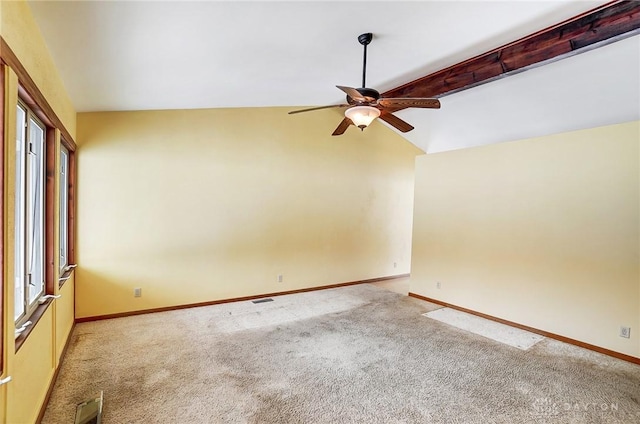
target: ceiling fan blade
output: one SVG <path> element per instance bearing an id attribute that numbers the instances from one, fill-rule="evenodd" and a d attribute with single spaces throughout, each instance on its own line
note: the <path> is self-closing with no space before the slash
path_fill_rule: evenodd
<path id="1" fill-rule="evenodd" d="M 389 112 L 382 111 L 382 112 L 379 118 L 386 122 L 400 131 L 404 133 L 410 131 L 415 128 L 408 123 Z"/>
<path id="2" fill-rule="evenodd" d="M 351 119 L 345 117 L 334 131 L 332 134 L 332 136 L 342 135 L 346 130 L 352 123 Z"/>
<path id="3" fill-rule="evenodd" d="M 383 98 L 378 101 L 378 105 L 387 108 L 405 108 L 409 107 L 422 108 L 428 108 L 439 109 L 441 105 L 438 99 L 430 98 Z"/>
<path id="4" fill-rule="evenodd" d="M 344 92 L 350 97 L 354 100 L 358 102 L 366 102 L 375 100 L 375 99 L 363 96 L 363 95 L 354 88 L 350 87 L 340 86 L 335 86 Z"/>
<path id="5" fill-rule="evenodd" d="M 345 104 L 340 104 L 338 105 L 329 105 L 316 107 L 299 110 L 296 110 L 288 112 L 288 114 L 294 114 L 323 109 L 329 108 L 342 107 L 347 107 L 351 105 Z"/>

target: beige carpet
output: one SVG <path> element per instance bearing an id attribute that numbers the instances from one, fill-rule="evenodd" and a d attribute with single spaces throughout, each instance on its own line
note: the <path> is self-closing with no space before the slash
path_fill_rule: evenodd
<path id="1" fill-rule="evenodd" d="M 260 303 L 242 302 L 103 321 L 77 325 L 44 418 L 44 423 L 72 423 L 76 404 L 104 389 L 104 424 L 121 423 L 595 423 L 640 423 L 640 367 L 546 338 L 525 351 L 422 316 L 439 307 L 367 284 L 349 287 L 273 298 L 273 302 Z"/>
<path id="2" fill-rule="evenodd" d="M 456 327 L 491 339 L 524 350 L 528 350 L 537 343 L 544 339 L 544 337 L 524 330 L 500 323 L 467 313 L 449 308 L 442 308 L 422 315 Z"/>

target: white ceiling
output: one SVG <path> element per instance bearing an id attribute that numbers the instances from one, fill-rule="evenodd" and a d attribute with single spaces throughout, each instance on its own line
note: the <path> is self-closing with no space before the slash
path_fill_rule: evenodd
<path id="1" fill-rule="evenodd" d="M 76 109 L 80 112 L 90 111 L 280 106 L 299 107 L 343 102 L 344 98 L 335 85 L 360 86 L 363 47 L 356 41 L 359 33 L 374 32 L 374 40 L 369 47 L 367 86 L 384 91 L 512 41 L 593 8 L 604 1 L 511 1 L 366 1 L 312 2 L 290 1 L 127 2 L 87 1 L 83 2 L 33 1 L 29 2 Z M 397 114 L 417 128 L 404 136 L 428 153 L 632 120 L 640 118 L 640 36 L 635 37 L 599 49 L 443 98 L 441 110 L 405 110 Z M 336 110 L 336 126 L 340 119 Z"/>
<path id="2" fill-rule="evenodd" d="M 405 137 L 430 153 L 535 137 L 586 128 L 590 128 L 640 119 L 640 36 L 636 36 L 569 58 L 555 62 L 442 98 L 442 107 L 439 111 L 406 110 L 398 112 L 398 116 L 412 123 L 420 123 Z"/>

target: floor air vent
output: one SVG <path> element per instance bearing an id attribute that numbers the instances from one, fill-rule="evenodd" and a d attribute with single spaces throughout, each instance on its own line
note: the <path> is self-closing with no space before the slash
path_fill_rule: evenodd
<path id="1" fill-rule="evenodd" d="M 252 303 L 257 304 L 262 303 L 271 302 L 274 300 L 271 298 L 265 298 L 263 299 L 253 300 Z"/>
<path id="2" fill-rule="evenodd" d="M 100 424 L 101 422 L 103 398 L 103 392 L 101 391 L 95 397 L 77 405 L 75 420 L 74 424 Z"/>

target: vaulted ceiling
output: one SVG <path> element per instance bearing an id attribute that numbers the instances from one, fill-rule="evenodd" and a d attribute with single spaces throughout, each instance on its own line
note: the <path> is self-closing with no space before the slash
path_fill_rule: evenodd
<path id="1" fill-rule="evenodd" d="M 343 102 L 344 96 L 334 85 L 360 86 L 362 49 L 356 38 L 360 33 L 374 32 L 374 40 L 369 47 L 367 85 L 382 92 L 493 49 L 560 22 L 606 3 L 601 1 L 398 1 L 310 2 L 293 1 L 125 2 L 29 2 L 76 109 L 83 111 L 283 106 L 294 108 Z M 635 36 L 590 51 L 442 98 L 440 110 L 403 110 L 396 113 L 416 128 L 403 136 L 426 152 L 449 150 L 640 119 L 640 36 Z M 332 111 L 336 116 L 336 125 L 341 121 L 341 110 Z"/>

